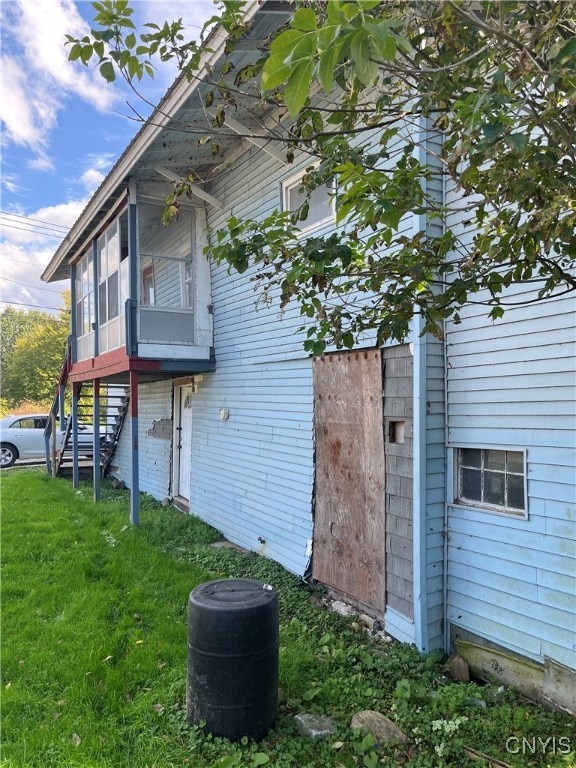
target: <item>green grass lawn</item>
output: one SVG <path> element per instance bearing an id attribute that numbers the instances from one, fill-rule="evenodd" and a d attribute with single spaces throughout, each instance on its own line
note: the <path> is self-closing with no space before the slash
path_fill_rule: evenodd
<path id="1" fill-rule="evenodd" d="M 39 470 L 2 471 L 2 764 L 8 768 L 80 767 L 165 768 L 172 766 L 251 768 L 266 764 L 280 768 L 344 768 L 474 766 L 482 768 L 482 763 L 464 758 L 463 744 L 491 755 L 513 766 L 574 766 L 574 754 L 509 754 L 504 747 L 508 737 L 563 737 L 576 746 L 575 720 L 540 709 L 490 686 L 454 685 L 445 677 L 442 659 L 421 657 L 412 647 L 377 643 L 350 626 L 351 621 L 319 607 L 311 590 L 276 564 L 257 556 L 208 546 L 220 536 L 205 524 L 143 497 L 140 528 L 128 526 L 128 495 L 105 486 L 102 502 L 94 505 L 88 485 L 76 493 L 67 480 L 49 478 Z M 232 744 L 186 724 L 185 710 L 187 636 L 186 607 L 190 590 L 206 580 L 230 576 L 256 578 L 273 584 L 279 593 L 281 621 L 280 668 L 280 716 L 276 727 L 263 742 Z M 349 729 L 351 715 L 362 709 L 377 709 L 396 719 L 410 737 L 407 746 L 389 745 L 377 750 L 370 739 Z M 298 736 L 293 715 L 304 711 L 333 716 L 338 732 L 328 740 L 312 742 Z"/>

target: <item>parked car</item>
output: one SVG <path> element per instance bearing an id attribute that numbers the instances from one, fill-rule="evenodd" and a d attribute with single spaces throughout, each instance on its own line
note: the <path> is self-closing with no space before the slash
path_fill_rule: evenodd
<path id="1" fill-rule="evenodd" d="M 0 420 L 0 468 L 10 468 L 18 459 L 42 459 L 46 457 L 44 432 L 50 418 L 48 414 L 26 414 L 24 415 L 9 415 Z M 78 431 L 79 450 L 83 453 L 92 454 L 93 444 L 93 427 L 79 422 Z M 63 437 L 57 416 L 57 449 L 61 448 Z M 71 441 L 67 449 L 71 450 Z"/>

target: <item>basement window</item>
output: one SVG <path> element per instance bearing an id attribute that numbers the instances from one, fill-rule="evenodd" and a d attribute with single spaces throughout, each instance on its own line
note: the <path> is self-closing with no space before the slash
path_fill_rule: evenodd
<path id="1" fill-rule="evenodd" d="M 520 517 L 526 517 L 526 486 L 525 455 L 523 451 L 506 450 L 487 448 L 457 448 L 457 494 L 456 503 Z"/>

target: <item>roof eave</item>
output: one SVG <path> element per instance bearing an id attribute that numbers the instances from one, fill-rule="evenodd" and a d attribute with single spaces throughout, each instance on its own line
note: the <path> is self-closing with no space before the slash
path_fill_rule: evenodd
<path id="1" fill-rule="evenodd" d="M 63 279 L 59 271 L 64 263 L 69 263 L 75 259 L 77 248 L 85 242 L 83 234 L 92 220 L 111 198 L 118 195 L 119 187 L 125 183 L 137 162 L 156 137 L 169 123 L 173 115 L 185 102 L 209 72 L 210 68 L 223 53 L 228 36 L 222 25 L 217 25 L 205 44 L 210 46 L 210 50 L 205 50 L 202 56 L 200 67 L 193 81 L 189 82 L 184 74 L 180 75 L 169 89 L 151 115 L 122 154 L 93 196 L 68 233 L 41 275 L 41 281 L 48 282 Z M 245 21 L 250 21 L 262 7 L 262 0 L 247 0 L 244 16 Z"/>

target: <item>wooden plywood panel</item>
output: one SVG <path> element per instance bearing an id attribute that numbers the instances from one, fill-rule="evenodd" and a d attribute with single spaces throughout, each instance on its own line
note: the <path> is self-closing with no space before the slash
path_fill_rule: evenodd
<path id="1" fill-rule="evenodd" d="M 383 614 L 385 605 L 385 477 L 382 408 L 382 370 L 380 349 L 331 354 L 314 360 L 316 460 L 316 494 L 313 573 L 314 578 L 358 603 Z"/>

